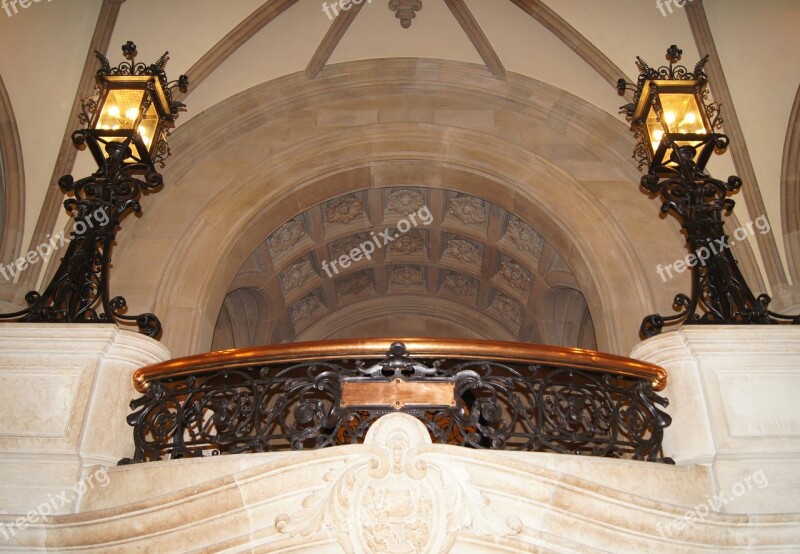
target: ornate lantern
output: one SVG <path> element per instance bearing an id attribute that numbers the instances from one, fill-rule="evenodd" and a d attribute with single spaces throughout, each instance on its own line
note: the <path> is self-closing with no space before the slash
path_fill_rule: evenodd
<path id="1" fill-rule="evenodd" d="M 84 100 L 80 120 L 88 126 L 87 130 L 99 143 L 106 146 L 105 157 L 108 144 L 128 142 L 132 148 L 131 155 L 123 161 L 128 164 L 142 163 L 153 165 L 157 163 L 163 167 L 163 161 L 170 154 L 166 139 L 183 104 L 173 100 L 171 90 L 176 86 L 185 91 L 189 79 L 184 74 L 176 81 L 169 83 L 164 70 L 168 57 L 168 51 L 150 66 L 135 62 L 136 48 L 134 43 L 129 41 L 122 47 L 123 53 L 128 60 L 113 68 L 102 54 L 96 53 L 102 64 L 96 75 L 97 81 L 97 96 Z"/>
<path id="2" fill-rule="evenodd" d="M 721 126 L 722 120 L 719 116 L 719 105 L 708 101 L 707 78 L 703 71 L 708 55 L 698 62 L 692 72 L 683 67 L 675 65 L 683 52 L 674 45 L 667 50 L 669 65 L 654 69 L 637 56 L 637 63 L 640 73 L 636 84 L 628 84 L 622 79 L 617 83 L 620 94 L 629 88 L 635 90 L 633 102 L 623 107 L 635 136 L 639 141 L 634 156 L 640 161 L 640 169 L 648 164 L 652 172 L 662 175 L 674 174 L 679 165 L 677 159 L 678 154 L 691 158 L 699 169 L 704 168 L 712 151 L 724 151 L 727 141 L 717 145 L 714 134 Z"/>

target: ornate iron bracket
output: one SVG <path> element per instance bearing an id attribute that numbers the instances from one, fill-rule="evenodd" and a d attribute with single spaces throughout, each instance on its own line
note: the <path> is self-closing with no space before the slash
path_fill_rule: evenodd
<path id="1" fill-rule="evenodd" d="M 695 146 L 674 147 L 672 161 L 677 162 L 680 171 L 670 177 L 660 178 L 653 169 L 641 178 L 641 188 L 653 195 L 660 195 L 663 201 L 660 212 L 677 214 L 686 233 L 691 262 L 692 288 L 691 296 L 677 294 L 673 304 L 680 313 L 670 316 L 651 314 L 644 318 L 640 330 L 643 337 L 650 337 L 660 333 L 664 325 L 684 324 L 747 324 L 800 323 L 800 315 L 791 316 L 779 314 L 768 309 L 770 298 L 766 293 L 755 297 L 738 267 L 738 263 L 732 253 L 730 239 L 724 231 L 723 212 L 730 214 L 736 202 L 727 197 L 742 186 L 741 178 L 733 175 L 724 182 L 710 176 L 695 163 Z M 729 138 L 721 134 L 709 135 L 702 149 L 725 149 Z"/>
<path id="2" fill-rule="evenodd" d="M 70 174 L 60 178 L 59 185 L 63 191 L 75 195 L 63 202 L 67 212 L 73 215 L 74 224 L 67 250 L 55 274 L 43 293 L 31 291 L 24 296 L 30 307 L 17 312 L 0 314 L 0 318 L 25 322 L 99 323 L 135 322 L 141 332 L 155 338 L 161 333 L 161 323 L 155 314 L 125 315 L 126 301 L 122 296 L 109 297 L 109 267 L 112 247 L 120 221 L 131 212 L 141 213 L 139 201 L 142 192 L 155 192 L 162 184 L 162 177 L 155 169 L 152 162 L 131 161 L 131 142 L 136 134 L 132 131 L 118 131 L 126 134 L 122 142 L 107 142 L 91 130 L 77 130 L 71 137 L 76 147 L 88 147 L 99 165 L 97 172 L 76 182 Z M 50 244 L 57 242 L 54 236 Z"/>
<path id="3" fill-rule="evenodd" d="M 638 78 L 635 84 L 619 79 L 617 87 L 620 96 L 627 90 L 634 90 L 633 102 L 622 106 L 620 110 L 632 124 L 637 142 L 633 156 L 639 163 L 639 169 L 648 164 L 648 173 L 641 178 L 641 188 L 652 196 L 660 196 L 663 200 L 660 212 L 676 214 L 686 232 L 687 245 L 691 253 L 686 260 L 691 262 L 692 287 L 691 296 L 676 294 L 673 305 L 678 314 L 669 316 L 651 314 L 644 318 L 640 328 L 641 335 L 646 338 L 660 333 L 665 325 L 684 324 L 749 324 L 800 323 L 800 315 L 791 316 L 779 314 L 768 309 L 770 297 L 765 294 L 755 296 L 746 282 L 730 249 L 732 243 L 724 230 L 723 212 L 730 214 L 735 204 L 727 195 L 737 192 L 742 185 L 740 177 L 730 176 L 726 182 L 713 178 L 704 169 L 712 153 L 723 154 L 730 140 L 724 134 L 713 132 L 721 127 L 720 106 L 708 100 L 707 77 L 703 70 L 709 56 L 701 59 L 691 71 L 678 63 L 683 52 L 673 44 L 667 51 L 668 66 L 653 68 L 637 56 Z M 642 97 L 651 83 L 691 81 L 701 85 L 700 106 L 708 120 L 706 133 L 687 135 L 670 131 L 665 122 L 658 94 Z M 648 158 L 650 138 L 641 120 L 643 101 L 646 108 L 651 105 L 663 129 L 663 136 L 651 162 Z M 671 152 L 667 160 L 660 160 L 666 152 Z"/>

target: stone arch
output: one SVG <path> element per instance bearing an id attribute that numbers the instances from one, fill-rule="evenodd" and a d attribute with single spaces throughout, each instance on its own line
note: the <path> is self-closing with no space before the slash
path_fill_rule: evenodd
<path id="1" fill-rule="evenodd" d="M 783 155 L 781 183 L 781 205 L 783 228 L 783 236 L 790 275 L 795 286 L 800 285 L 800 88 L 799 86 L 790 116 L 784 148 Z"/>
<path id="2" fill-rule="evenodd" d="M 7 91 L 0 75 L 0 227 L 3 231 L 0 241 L 0 261 L 7 262 L 15 258 L 20 249 L 24 227 L 24 205 L 25 199 L 24 188 L 24 169 L 21 146 L 16 121 Z"/>
<path id="3" fill-rule="evenodd" d="M 153 308 L 165 323 L 165 342 L 175 355 L 208 350 L 215 322 L 234 275 L 254 247 L 293 214 L 332 197 L 368 187 L 410 182 L 430 187 L 442 187 L 496 199 L 503 208 L 539 224 L 537 228 L 565 259 L 583 291 L 597 330 L 599 348 L 622 354 L 638 341 L 638 325 L 643 315 L 653 311 L 653 277 L 644 271 L 641 250 L 633 247 L 626 210 L 657 210 L 655 203 L 634 190 L 639 175 L 630 159 L 630 138 L 623 124 L 581 100 L 533 79 L 512 75 L 508 82 L 494 82 L 470 64 L 424 60 L 372 60 L 342 64 L 311 82 L 296 74 L 254 87 L 189 121 L 174 132 L 171 144 L 176 155 L 164 175 L 167 186 L 156 203 L 142 206 L 153 225 L 136 227 L 136 242 L 117 250 L 115 283 L 124 291 L 126 278 L 134 292 L 129 305 Z M 459 123 L 459 113 L 446 112 L 446 122 L 422 115 L 414 121 L 381 121 L 377 113 L 352 113 L 343 121 L 330 111 L 361 101 L 396 105 L 398 98 L 385 98 L 387 83 L 400 88 L 400 95 L 417 94 L 423 102 L 457 108 L 464 105 L 494 109 L 493 120 L 502 122 L 491 129 Z M 613 177 L 615 186 L 633 187 L 619 213 L 615 205 L 601 202 L 585 182 L 594 174 Z M 684 256 L 676 224 L 663 221 L 651 234 L 670 259 Z M 147 274 L 148 283 L 136 278 L 138 256 L 147 251 L 156 270 Z M 540 147 L 536 145 L 554 136 L 563 144 Z M 670 299 L 675 293 L 667 288 L 658 295 Z"/>
<path id="4" fill-rule="evenodd" d="M 612 219 L 583 194 L 577 184 L 546 161 L 506 144 L 481 144 L 481 137 L 471 132 L 450 130 L 445 153 L 440 147 L 444 138 L 442 129 L 400 126 L 357 132 L 352 138 L 338 133 L 335 156 L 339 170 L 331 175 L 328 167 L 313 167 L 314 160 L 331 139 L 326 137 L 304 143 L 301 149 L 286 153 L 282 171 L 258 172 L 223 194 L 243 194 L 262 189 L 257 184 L 266 181 L 270 190 L 282 184 L 285 190 L 299 190 L 290 200 L 298 212 L 321 198 L 311 192 L 326 184 L 327 197 L 352 190 L 352 173 L 371 167 L 377 170 L 372 177 L 397 164 L 388 159 L 402 154 L 402 160 L 433 164 L 431 173 L 458 172 L 466 174 L 464 192 L 474 192 L 473 187 L 495 190 L 494 198 L 505 196 L 511 203 L 509 209 L 544 223 L 546 239 L 558 249 L 570 253 L 567 263 L 585 279 L 580 284 L 589 297 L 590 310 L 597 314 L 600 347 L 619 352 L 621 331 L 618 326 L 623 321 L 624 305 L 638 305 L 640 314 L 647 302 L 646 287 L 634 272 L 613 278 L 614 268 L 603 269 L 603 259 L 608 256 L 625 261 L 624 266 L 635 269 L 636 264 L 629 251 L 619 247 L 627 242 Z M 206 302 L 197 307 L 201 313 L 217 315 L 221 302 L 221 295 L 247 254 L 284 220 L 275 216 L 284 206 L 268 197 L 260 199 L 251 193 L 247 214 L 237 214 L 243 225 L 225 237 L 217 232 L 233 214 L 217 207 L 223 198 L 210 202 L 177 250 L 193 254 L 191 264 L 172 264 L 171 272 L 178 271 L 167 283 L 157 309 L 163 314 L 175 306 L 189 284 L 196 287 L 190 298 Z M 600 225 L 616 237 L 600 251 L 591 243 L 590 234 L 574 235 L 569 231 L 588 221 Z M 195 350 L 208 342 L 212 328 L 207 318 L 192 330 Z M 428 152 L 400 149 L 404 141 L 413 145 L 427 144 Z M 550 190 L 539 196 L 530 185 L 531 179 Z M 365 159 L 359 148 L 369 143 L 370 155 Z M 568 199 L 563 196 L 564 189 L 575 194 Z M 492 160 L 476 162 L 490 153 Z M 209 261 L 218 271 L 207 271 Z M 628 332 L 635 335 L 635 327 L 628 326 Z M 335 181 L 342 184 L 331 190 Z M 201 283 L 193 277 L 205 277 Z M 201 251 L 196 245 L 207 245 Z"/>
<path id="5" fill-rule="evenodd" d="M 268 301 L 260 291 L 250 288 L 238 288 L 226 294 L 219 316 L 211 346 L 212 350 L 247 347 L 255 345 L 254 337 L 259 336 L 263 331 L 259 328 L 263 327 L 269 311 Z"/>

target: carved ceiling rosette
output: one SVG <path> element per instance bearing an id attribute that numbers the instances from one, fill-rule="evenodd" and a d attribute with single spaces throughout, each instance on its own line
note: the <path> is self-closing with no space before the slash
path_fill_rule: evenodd
<path id="1" fill-rule="evenodd" d="M 516 246 L 524 251 L 532 253 L 538 256 L 542 251 L 544 240 L 540 234 L 535 231 L 532 227 L 514 215 L 510 215 L 507 227 L 507 235 Z"/>
<path id="2" fill-rule="evenodd" d="M 368 273 L 365 269 L 351 274 L 341 278 L 336 281 L 336 289 L 338 294 L 343 296 L 348 295 L 356 295 L 363 291 L 372 287 L 372 282 Z"/>
<path id="3" fill-rule="evenodd" d="M 363 446 L 369 449 L 366 455 L 331 469 L 324 477 L 325 485 L 306 498 L 297 512 L 280 514 L 274 519 L 277 532 L 291 536 L 306 535 L 332 529 L 343 551 L 349 553 L 437 553 L 450 552 L 462 530 L 499 538 L 517 535 L 523 531 L 523 524 L 516 515 L 502 513 L 471 481 L 471 476 L 454 472 L 448 467 L 447 460 L 433 449 L 429 433 L 422 423 L 407 414 L 396 413 L 384 416 L 371 426 Z"/>
<path id="4" fill-rule="evenodd" d="M 421 268 L 413 266 L 404 266 L 400 267 L 397 267 L 392 270 L 390 278 L 390 283 L 394 285 L 407 286 L 422 285 L 424 281 L 424 275 Z"/>
<path id="5" fill-rule="evenodd" d="M 359 197 L 352 195 L 337 198 L 328 204 L 326 210 L 326 220 L 328 223 L 341 224 L 348 224 L 364 213 L 363 204 Z"/>
<path id="6" fill-rule="evenodd" d="M 311 293 L 293 304 L 290 309 L 291 318 L 294 325 L 309 318 L 324 306 L 317 295 L 313 293 Z"/>
<path id="7" fill-rule="evenodd" d="M 460 274 L 449 272 L 445 276 L 443 280 L 443 288 L 460 296 L 474 296 L 477 292 L 477 287 L 474 279 Z"/>
<path id="8" fill-rule="evenodd" d="M 281 288 L 285 293 L 300 287 L 312 277 L 315 273 L 314 269 L 311 263 L 308 259 L 302 259 L 280 274 Z"/>
<path id="9" fill-rule="evenodd" d="M 466 225 L 479 225 L 485 223 L 486 219 L 486 210 L 482 201 L 477 198 L 470 196 L 458 196 L 451 199 L 449 203 L 449 213 Z"/>
<path id="10" fill-rule="evenodd" d="M 466 263 L 478 263 L 480 260 L 480 253 L 478 247 L 468 241 L 460 239 L 452 239 L 447 242 L 446 249 L 446 253 L 450 254 L 460 261 Z"/>
<path id="11" fill-rule="evenodd" d="M 274 253 L 282 253 L 291 249 L 305 234 L 305 230 L 302 222 L 299 218 L 295 218 L 280 226 L 268 239 L 270 250 Z"/>
<path id="12" fill-rule="evenodd" d="M 330 248 L 333 258 L 338 258 L 344 255 L 348 257 L 355 248 L 360 250 L 361 244 L 365 241 L 358 235 L 347 237 L 335 241 L 331 243 Z"/>
<path id="13" fill-rule="evenodd" d="M 389 193 L 386 203 L 388 211 L 405 215 L 417 211 L 425 205 L 425 200 L 422 194 L 413 190 L 404 189 Z"/>
<path id="14" fill-rule="evenodd" d="M 491 305 L 502 317 L 515 324 L 520 324 L 522 320 L 523 311 L 522 307 L 509 297 L 501 293 L 497 293 L 494 298 Z"/>
<path id="15" fill-rule="evenodd" d="M 500 263 L 499 274 L 513 287 L 524 292 L 528 292 L 530 290 L 531 282 L 531 274 L 519 264 L 510 260 L 504 260 Z"/>
<path id="16" fill-rule="evenodd" d="M 389 244 L 389 249 L 393 252 L 400 254 L 412 254 L 422 252 L 424 251 L 424 239 L 419 231 L 410 231 L 402 235 L 401 235 Z"/>

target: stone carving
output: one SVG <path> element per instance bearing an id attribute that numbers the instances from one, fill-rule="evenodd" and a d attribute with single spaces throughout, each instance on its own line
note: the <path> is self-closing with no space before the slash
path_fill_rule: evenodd
<path id="1" fill-rule="evenodd" d="M 544 239 L 532 227 L 514 215 L 510 215 L 507 227 L 507 234 L 514 244 L 522 250 L 533 253 L 538 256 L 542 251 Z"/>
<path id="2" fill-rule="evenodd" d="M 392 270 L 390 278 L 390 283 L 396 285 L 404 286 L 421 285 L 424 281 L 423 271 L 417 267 L 405 266 L 395 268 Z"/>
<path id="3" fill-rule="evenodd" d="M 450 552 L 461 530 L 467 529 L 478 534 L 500 537 L 519 535 L 524 527 L 516 515 L 504 515 L 470 482 L 470 476 L 453 472 L 432 449 L 429 433 L 422 423 L 407 414 L 396 413 L 384 416 L 372 425 L 365 439 L 365 446 L 370 449 L 367 457 L 330 470 L 323 478 L 328 485 L 308 496 L 298 511 L 292 514 L 280 514 L 274 519 L 277 531 L 290 536 L 307 535 L 332 528 L 342 549 L 348 553 L 431 553 Z"/>
<path id="4" fill-rule="evenodd" d="M 425 201 L 423 195 L 415 191 L 404 189 L 390 193 L 387 198 L 387 207 L 388 211 L 405 215 L 417 211 L 425 205 Z"/>
<path id="5" fill-rule="evenodd" d="M 389 9 L 395 13 L 396 18 L 400 19 L 401 25 L 404 29 L 409 28 L 413 19 L 416 17 L 416 13 L 422 9 L 422 0 L 389 0 Z"/>
<path id="6" fill-rule="evenodd" d="M 469 242 L 461 239 L 452 239 L 447 242 L 446 251 L 449 254 L 455 257 L 460 261 L 466 263 L 476 263 L 480 261 L 480 254 L 478 248 Z"/>
<path id="7" fill-rule="evenodd" d="M 295 218 L 283 224 L 270 236 L 268 240 L 270 248 L 274 253 L 280 253 L 285 252 L 292 248 L 302 237 L 305 233 L 304 227 L 300 218 Z"/>
<path id="8" fill-rule="evenodd" d="M 291 306 L 290 313 L 293 324 L 296 324 L 307 319 L 324 306 L 317 295 L 311 293 L 295 303 Z"/>
<path id="9" fill-rule="evenodd" d="M 443 287 L 448 290 L 460 296 L 474 296 L 477 292 L 477 287 L 473 279 L 465 276 L 453 273 L 448 273 L 443 280 Z"/>
<path id="10" fill-rule="evenodd" d="M 328 223 L 332 223 L 347 224 L 351 222 L 356 218 L 364 213 L 362 200 L 356 196 L 345 196 L 337 198 L 328 204 L 326 211 L 326 219 Z"/>
<path id="11" fill-rule="evenodd" d="M 336 285 L 338 294 L 343 295 L 355 295 L 371 287 L 372 286 L 372 282 L 367 271 L 358 271 L 337 280 Z"/>
<path id="12" fill-rule="evenodd" d="M 515 324 L 520 324 L 522 320 L 523 308 L 509 297 L 499 292 L 493 299 L 491 306 L 498 311 L 501 316 Z"/>
<path id="13" fill-rule="evenodd" d="M 360 249 L 361 245 L 364 241 L 359 236 L 355 235 L 334 241 L 331 245 L 331 250 L 333 258 L 338 258 L 343 255 L 350 256 L 350 252 L 354 249 Z"/>
<path id="14" fill-rule="evenodd" d="M 389 249 L 393 252 L 403 254 L 411 254 L 421 252 L 424 250 L 424 240 L 421 234 L 417 231 L 411 231 L 401 235 L 389 244 Z"/>
<path id="15" fill-rule="evenodd" d="M 313 276 L 315 272 L 311 263 L 308 259 L 302 259 L 280 274 L 280 279 L 282 290 L 286 292 L 293 290 L 301 286 Z"/>
<path id="16" fill-rule="evenodd" d="M 499 274 L 509 282 L 516 289 L 526 292 L 530 290 L 531 282 L 531 274 L 515 261 L 505 260 L 500 263 Z"/>
<path id="17" fill-rule="evenodd" d="M 476 225 L 483 224 L 486 220 L 486 212 L 482 202 L 478 199 L 470 196 L 459 196 L 450 200 L 449 207 L 449 213 L 465 224 L 470 225 Z"/>

